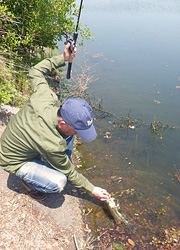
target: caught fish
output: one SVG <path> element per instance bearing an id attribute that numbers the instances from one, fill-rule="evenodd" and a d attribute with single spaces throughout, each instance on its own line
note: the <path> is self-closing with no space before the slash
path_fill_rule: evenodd
<path id="1" fill-rule="evenodd" d="M 114 200 L 115 200 L 115 199 L 111 197 L 112 198 L 110 198 L 104 202 L 108 205 L 107 206 L 109 211 L 112 216 L 115 220 L 116 221 L 120 220 L 127 226 L 132 226 L 132 224 L 126 220 L 124 216 L 121 214 L 119 210 L 120 208 L 119 203 L 117 206 L 116 204 Z"/>

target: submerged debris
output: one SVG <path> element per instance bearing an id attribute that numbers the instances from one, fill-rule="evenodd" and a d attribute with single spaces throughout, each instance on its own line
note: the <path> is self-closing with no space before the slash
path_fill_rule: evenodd
<path id="1" fill-rule="evenodd" d="M 111 133 L 110 132 L 106 132 L 104 136 L 105 139 L 111 139 L 112 137 L 111 138 Z"/>
<path id="2" fill-rule="evenodd" d="M 176 173 L 174 175 L 176 179 L 180 182 L 180 170 L 177 170 L 176 166 L 175 165 Z"/>

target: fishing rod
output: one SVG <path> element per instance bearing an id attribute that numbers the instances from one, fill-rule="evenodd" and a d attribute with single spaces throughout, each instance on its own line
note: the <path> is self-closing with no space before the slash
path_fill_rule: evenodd
<path id="1" fill-rule="evenodd" d="M 72 54 L 72 51 L 75 49 L 76 43 L 78 36 L 78 29 L 79 23 L 81 12 L 83 0 L 81 0 L 81 3 L 80 4 L 78 17 L 75 31 L 73 34 L 73 39 L 65 32 L 63 32 L 63 36 L 64 35 L 66 39 L 65 43 L 66 45 L 69 41 L 70 45 L 70 48 L 69 48 Z M 69 79 L 71 78 L 71 72 L 72 62 L 72 58 L 71 58 L 68 64 L 67 74 L 66 78 Z"/>

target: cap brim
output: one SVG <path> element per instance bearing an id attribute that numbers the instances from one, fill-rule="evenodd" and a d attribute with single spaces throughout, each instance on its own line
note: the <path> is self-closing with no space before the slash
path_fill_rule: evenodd
<path id="1" fill-rule="evenodd" d="M 96 139 L 97 135 L 96 131 L 92 123 L 91 127 L 85 130 L 79 130 L 75 129 L 75 130 L 80 138 L 85 141 L 88 142 L 92 141 Z"/>

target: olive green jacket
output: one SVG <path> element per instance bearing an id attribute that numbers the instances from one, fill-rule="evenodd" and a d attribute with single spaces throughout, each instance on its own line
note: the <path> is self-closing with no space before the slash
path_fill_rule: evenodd
<path id="1" fill-rule="evenodd" d="M 29 75 L 33 93 L 29 99 L 26 102 L 23 108 L 11 119 L 6 128 L 6 129 L 0 139 L 0 166 L 5 170 L 13 174 L 17 174 L 19 168 L 36 157 L 44 156 L 47 161 L 52 167 L 66 175 L 69 182 L 75 186 L 82 189 L 87 192 L 92 193 L 94 186 L 81 174 L 77 171 L 69 159 L 65 152 L 68 149 L 63 135 L 58 126 L 57 117 L 57 111 L 60 106 L 60 104 L 56 95 L 50 88 L 44 76 L 51 73 L 55 69 L 65 65 L 62 55 L 60 56 L 55 56 L 50 59 L 46 59 L 30 69 Z"/>

